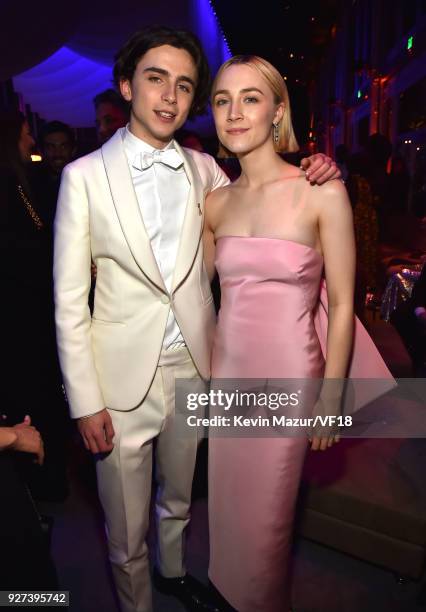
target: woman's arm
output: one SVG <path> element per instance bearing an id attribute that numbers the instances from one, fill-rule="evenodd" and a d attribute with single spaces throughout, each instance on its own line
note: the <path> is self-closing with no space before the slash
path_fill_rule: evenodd
<path id="1" fill-rule="evenodd" d="M 316 195 L 319 208 L 318 220 L 319 234 L 323 254 L 328 297 L 328 328 L 324 379 L 319 399 L 314 409 L 314 415 L 335 418 L 334 422 L 328 421 L 327 426 L 316 427 L 312 434 L 312 450 L 324 450 L 338 440 L 336 417 L 341 416 L 341 400 L 351 352 L 353 339 L 354 313 L 355 241 L 351 207 L 346 190 L 342 183 L 335 181 L 319 189 Z"/>
<path id="2" fill-rule="evenodd" d="M 343 379 L 347 373 L 353 338 L 354 310 L 353 304 L 354 298 L 355 258 L 355 241 L 351 206 L 344 185 L 337 180 L 326 184 L 320 191 L 319 224 L 319 235 L 324 258 L 324 263 L 328 297 L 328 316 L 327 357 L 324 378 L 329 379 Z"/>
<path id="3" fill-rule="evenodd" d="M 211 283 L 215 274 L 215 232 L 220 223 L 227 192 L 228 186 L 224 186 L 214 190 L 207 195 L 205 202 L 205 213 L 203 235 L 204 261 L 210 281 Z"/>
<path id="4" fill-rule="evenodd" d="M 205 203 L 205 213 L 203 233 L 203 252 L 204 262 L 210 282 L 212 282 L 215 272 L 215 247 L 214 232 L 211 225 L 211 207 L 209 202 L 214 196 L 212 193 L 207 196 Z"/>

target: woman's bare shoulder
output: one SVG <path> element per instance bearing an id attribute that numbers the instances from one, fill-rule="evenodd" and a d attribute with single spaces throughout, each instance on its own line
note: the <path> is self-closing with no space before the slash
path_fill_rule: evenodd
<path id="1" fill-rule="evenodd" d="M 312 185 L 312 191 L 317 197 L 322 198 L 332 197 L 341 198 L 346 197 L 347 193 L 346 187 L 343 181 L 339 179 L 335 179 L 327 181 L 321 185 Z"/>
<path id="2" fill-rule="evenodd" d="M 309 199 L 312 205 L 316 207 L 319 213 L 323 211 L 328 212 L 335 212 L 339 209 L 351 208 L 345 184 L 339 179 L 330 180 L 321 185 L 308 186 Z"/>
<path id="3" fill-rule="evenodd" d="M 210 209 L 215 209 L 219 208 L 225 204 L 232 196 L 233 188 L 231 183 L 230 185 L 226 185 L 213 190 L 206 196 L 206 208 Z"/>

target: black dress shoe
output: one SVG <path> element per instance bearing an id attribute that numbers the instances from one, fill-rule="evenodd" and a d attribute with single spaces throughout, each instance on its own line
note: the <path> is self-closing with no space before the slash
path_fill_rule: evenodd
<path id="1" fill-rule="evenodd" d="M 165 578 L 154 568 L 153 579 L 154 588 L 161 593 L 175 597 L 183 604 L 188 612 L 222 612 L 222 608 L 218 607 L 213 598 L 209 592 L 208 588 L 192 576 L 188 574 L 182 577 L 172 578 Z"/>

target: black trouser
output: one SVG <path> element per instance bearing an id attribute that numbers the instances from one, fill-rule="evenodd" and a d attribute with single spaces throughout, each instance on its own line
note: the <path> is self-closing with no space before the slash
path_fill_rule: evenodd
<path id="1" fill-rule="evenodd" d="M 42 530 L 37 512 L 17 464 L 16 458 L 11 451 L 0 451 L 0 485 L 1 489 L 0 518 L 0 590 L 57 590 L 58 586 L 56 572 L 48 548 L 47 542 Z"/>
<path id="2" fill-rule="evenodd" d="M 38 429 L 43 439 L 45 451 L 44 465 L 27 473 L 28 481 L 35 497 L 39 499 L 57 499 L 65 496 L 67 485 L 66 466 L 70 424 L 67 407 L 61 387 L 61 376 L 56 349 L 53 313 L 49 309 L 49 303 L 42 300 L 38 302 L 32 295 L 27 295 L 27 302 L 30 306 L 26 318 L 23 309 L 25 302 L 25 296 L 21 295 L 12 305 L 17 304 L 12 313 L 10 309 L 2 313 L 10 323 L 4 331 L 3 355 L 5 354 L 2 383 L 2 406 L 0 411 L 8 416 L 7 425 L 12 426 L 22 421 L 27 413 L 31 418 L 31 424 Z"/>

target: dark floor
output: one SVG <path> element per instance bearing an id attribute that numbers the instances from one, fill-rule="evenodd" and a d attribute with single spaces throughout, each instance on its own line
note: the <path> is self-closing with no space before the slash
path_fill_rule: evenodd
<path id="1" fill-rule="evenodd" d="M 293 601 L 296 612 L 419 612 L 426 609 L 425 582 L 399 584 L 392 574 L 384 570 L 303 539 L 298 539 L 295 543 L 293 562 Z M 58 570 L 62 588 L 70 591 L 71 609 L 75 612 L 116 612 L 118 608 L 115 602 L 108 567 L 101 514 L 90 486 L 89 467 L 77 452 L 71 475 L 71 495 L 64 504 L 44 504 L 41 510 L 54 516 L 53 554 Z M 207 503 L 205 497 L 194 501 L 190 527 L 188 531 L 187 559 L 189 571 L 205 582 L 207 575 L 208 553 Z M 410 361 L 392 327 L 381 321 L 375 321 L 372 326 L 371 332 L 394 374 L 399 377 L 410 376 Z M 154 593 L 154 608 L 156 612 L 179 612 L 184 609 L 171 598 Z M 423 589 L 423 604 L 420 603 Z"/>

